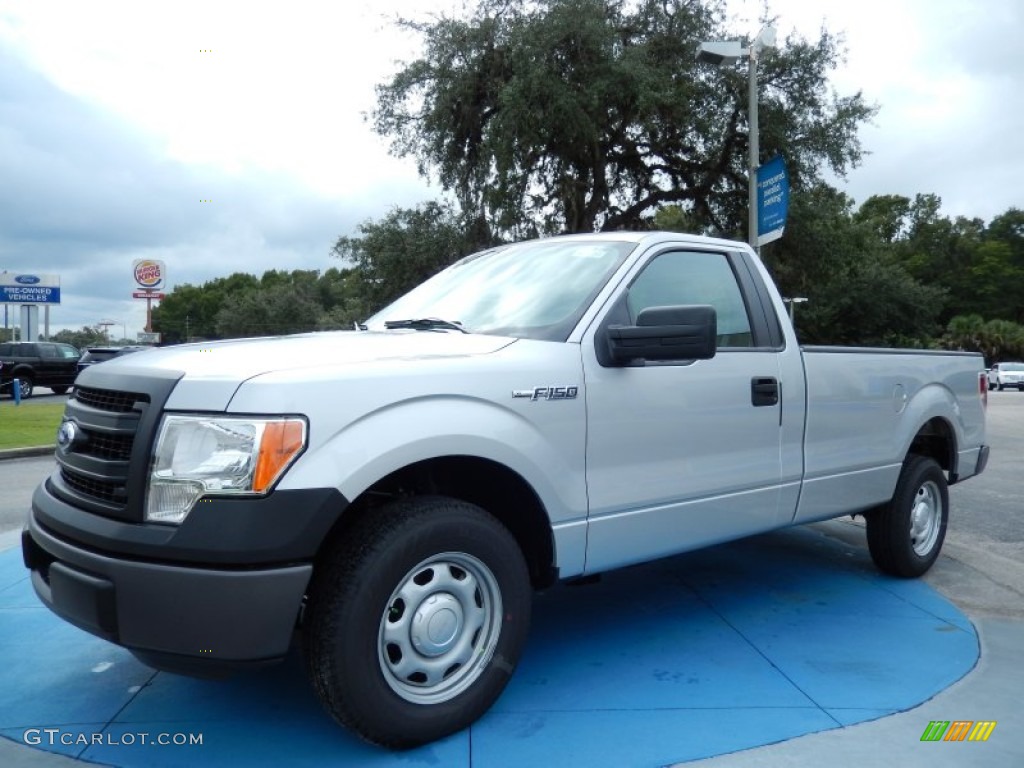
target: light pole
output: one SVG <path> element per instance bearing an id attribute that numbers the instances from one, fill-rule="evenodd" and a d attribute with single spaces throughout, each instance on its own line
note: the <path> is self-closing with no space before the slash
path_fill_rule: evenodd
<path id="1" fill-rule="evenodd" d="M 116 322 L 112 320 L 102 320 L 97 323 L 98 327 L 103 327 L 104 331 L 105 341 L 108 346 L 110 345 L 109 330 L 110 326 L 116 325 Z"/>
<path id="2" fill-rule="evenodd" d="M 799 303 L 803 303 L 808 301 L 808 298 L 804 297 L 796 297 L 792 298 L 783 298 L 783 302 L 788 305 L 791 324 L 795 324 L 795 305 Z"/>
<path id="3" fill-rule="evenodd" d="M 761 51 L 767 47 L 774 47 L 776 39 L 776 29 L 770 25 L 764 25 L 749 48 L 743 48 L 741 41 L 703 42 L 698 46 L 697 61 L 713 64 L 717 66 L 730 65 L 744 59 L 748 61 L 748 112 L 749 116 L 748 189 L 748 241 L 752 248 L 758 251 L 758 227 L 756 175 L 759 164 L 759 133 L 757 77 L 757 61 Z"/>

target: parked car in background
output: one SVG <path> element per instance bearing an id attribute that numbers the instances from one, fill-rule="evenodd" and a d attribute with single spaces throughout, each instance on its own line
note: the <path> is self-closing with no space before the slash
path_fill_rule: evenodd
<path id="1" fill-rule="evenodd" d="M 49 342 L 0 342 L 0 360 L 3 364 L 0 374 L 0 388 L 7 391 L 14 379 L 18 379 L 21 399 L 31 397 L 34 386 L 49 387 L 55 394 L 64 394 L 70 387 L 77 375 L 78 349 L 68 344 Z"/>
<path id="2" fill-rule="evenodd" d="M 1024 390 L 1024 362 L 1003 362 L 993 365 L 988 372 L 988 386 L 990 390 L 995 389 L 1003 390 L 1008 387 Z"/>
<path id="3" fill-rule="evenodd" d="M 78 361 L 77 368 L 78 373 L 90 366 L 120 356 L 144 350 L 149 347 L 142 345 L 130 345 L 119 347 L 107 346 L 99 347 L 101 346 L 87 348 Z"/>

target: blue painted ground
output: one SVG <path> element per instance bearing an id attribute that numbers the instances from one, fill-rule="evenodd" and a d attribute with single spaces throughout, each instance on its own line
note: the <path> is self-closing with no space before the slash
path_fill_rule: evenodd
<path id="1" fill-rule="evenodd" d="M 28 728 L 58 728 L 51 746 L 42 732 L 39 747 L 115 766 L 290 765 L 417 765 L 494 767 L 531 765 L 657 766 L 739 750 L 875 718 L 913 707 L 956 681 L 974 666 L 980 650 L 971 622 L 923 582 L 895 580 L 876 574 L 865 553 L 809 529 L 796 529 L 607 574 L 601 584 L 555 588 L 537 598 L 530 644 L 510 685 L 491 711 L 470 729 L 438 743 L 406 753 L 391 753 L 366 745 L 333 723 L 321 710 L 305 680 L 297 655 L 274 669 L 215 683 L 153 672 L 125 652 L 64 623 L 39 606 L 15 548 L 0 555 L 0 735 L 21 743 Z M 141 745 L 139 734 L 202 734 L 202 746 Z M 60 740 L 90 739 L 94 732 L 110 743 L 61 746 Z"/>

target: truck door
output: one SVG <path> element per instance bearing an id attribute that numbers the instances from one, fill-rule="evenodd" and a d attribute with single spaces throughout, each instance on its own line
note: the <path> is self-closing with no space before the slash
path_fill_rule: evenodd
<path id="1" fill-rule="evenodd" d="M 586 477 L 590 499 L 586 572 L 596 572 L 776 527 L 780 524 L 781 444 L 778 346 L 780 333 L 771 333 L 749 271 L 738 253 L 702 251 L 692 248 L 663 246 L 634 265 L 621 290 L 582 338 L 588 420 Z M 606 327 L 618 324 L 633 325 L 640 311 L 650 306 L 711 304 L 717 311 L 718 350 L 710 361 L 662 361 L 630 366 L 615 365 L 604 351 Z"/>

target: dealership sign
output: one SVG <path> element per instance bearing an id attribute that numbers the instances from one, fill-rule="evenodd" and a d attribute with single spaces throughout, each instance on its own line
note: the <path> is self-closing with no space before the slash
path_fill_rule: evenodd
<path id="1" fill-rule="evenodd" d="M 162 287 L 165 281 L 166 273 L 166 268 L 164 262 L 155 260 L 143 259 L 136 259 L 133 263 L 134 280 L 140 288 L 150 291 L 154 291 Z"/>
<path id="2" fill-rule="evenodd" d="M 60 304 L 60 283 L 58 275 L 48 274 L 40 274 L 0 272 L 0 303 L 37 304 Z"/>
<path id="3" fill-rule="evenodd" d="M 758 230 L 757 245 L 760 246 L 780 238 L 783 234 L 787 217 L 789 197 L 789 184 L 787 171 L 782 157 L 778 156 L 758 168 L 756 172 L 757 202 L 757 216 Z"/>

